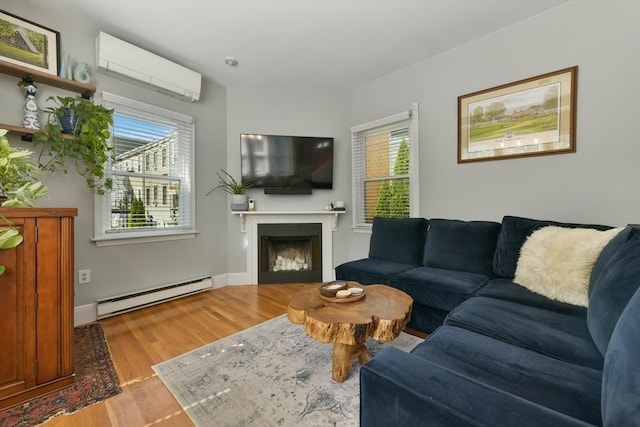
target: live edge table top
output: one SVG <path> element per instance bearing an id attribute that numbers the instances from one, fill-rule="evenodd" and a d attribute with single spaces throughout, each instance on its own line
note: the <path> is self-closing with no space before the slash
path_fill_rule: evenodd
<path id="1" fill-rule="evenodd" d="M 288 305 L 287 315 L 291 322 L 303 325 L 306 333 L 321 343 L 334 343 L 333 358 L 333 379 L 340 382 L 345 380 L 354 357 L 358 356 L 360 363 L 365 363 L 370 359 L 370 355 L 364 346 L 367 336 L 379 341 L 392 341 L 402 332 L 410 318 L 413 299 L 405 293 L 385 285 L 371 285 L 363 286 L 366 292 L 366 297 L 358 301 L 337 303 L 323 300 L 316 285 L 311 285 L 302 289 L 292 297 Z M 349 287 L 360 286 L 357 282 L 349 282 Z"/>

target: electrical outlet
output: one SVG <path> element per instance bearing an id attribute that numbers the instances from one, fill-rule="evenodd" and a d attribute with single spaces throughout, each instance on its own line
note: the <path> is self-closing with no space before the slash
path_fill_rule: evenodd
<path id="1" fill-rule="evenodd" d="M 78 273 L 78 283 L 81 284 L 86 284 L 90 283 L 91 279 L 90 276 L 90 272 L 89 268 L 84 270 L 79 270 Z"/>

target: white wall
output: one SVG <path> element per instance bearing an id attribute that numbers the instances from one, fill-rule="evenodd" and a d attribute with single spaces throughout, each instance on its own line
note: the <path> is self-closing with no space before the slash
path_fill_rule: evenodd
<path id="1" fill-rule="evenodd" d="M 227 157 L 228 171 L 235 176 L 240 176 L 240 134 L 245 133 L 330 137 L 334 137 L 334 190 L 313 190 L 312 195 L 265 195 L 262 189 L 251 189 L 248 194 L 256 200 L 257 210 L 322 210 L 329 202 L 337 200 L 349 200 L 351 196 L 350 169 L 350 136 L 343 112 L 343 94 L 336 92 L 307 90 L 303 91 L 265 90 L 229 88 L 227 92 Z M 245 241 L 245 233 L 240 233 L 240 219 L 234 215 L 228 220 L 228 246 L 230 254 L 228 268 L 229 273 L 243 273 L 247 272 Z M 339 232 L 334 233 L 334 261 L 338 263 L 347 260 L 347 231 L 351 223 L 346 214 L 339 219 Z M 224 193 L 211 196 L 222 203 L 229 203 Z"/>
<path id="2" fill-rule="evenodd" d="M 196 121 L 196 208 L 198 236 L 193 239 L 168 242 L 139 244 L 98 248 L 90 240 L 93 235 L 94 222 L 93 195 L 86 187 L 82 178 L 71 170 L 69 174 L 45 174 L 42 179 L 49 188 L 49 200 L 41 200 L 36 204 L 47 207 L 77 207 L 79 212 L 75 225 L 75 268 L 91 270 L 91 283 L 75 287 L 75 307 L 93 303 L 96 299 L 207 275 L 221 274 L 227 271 L 227 252 L 224 247 L 226 236 L 226 224 L 213 219 L 225 216 L 228 208 L 218 204 L 211 198 L 204 196 L 207 188 L 215 182 L 215 171 L 226 165 L 226 89 L 210 80 L 204 80 L 201 102 L 187 103 L 95 72 L 94 41 L 99 30 L 104 30 L 130 41 L 135 29 L 106 28 L 99 23 L 90 21 L 74 12 L 47 2 L 34 2 L 30 0 L 10 0 L 3 2 L 2 9 L 61 32 L 62 51 L 90 64 L 93 82 L 100 89 L 194 116 Z M 23 98 L 13 77 L 0 75 L 0 123 L 21 124 Z M 75 95 L 71 93 L 39 84 L 38 103 L 43 106 L 48 95 Z M 11 143 L 34 148 L 31 143 L 22 143 L 18 137 L 10 136 Z"/>
<path id="3" fill-rule="evenodd" d="M 350 91 L 348 102 L 350 126 L 399 112 L 417 101 L 420 105 L 420 216 L 465 219 L 499 220 L 505 215 L 517 215 L 543 219 L 623 225 L 640 222 L 640 169 L 637 164 L 640 153 L 640 25 L 640 2 L 620 1 L 572 1 L 482 38 Z M 457 96 L 568 67 L 578 64 L 577 153 L 457 165 Z M 369 236 L 354 233 L 348 253 L 351 259 L 366 256 Z"/>

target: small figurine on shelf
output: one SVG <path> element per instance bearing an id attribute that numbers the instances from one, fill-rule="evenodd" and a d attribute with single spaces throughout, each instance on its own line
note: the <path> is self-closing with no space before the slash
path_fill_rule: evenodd
<path id="1" fill-rule="evenodd" d="M 87 63 L 81 62 L 74 67 L 73 72 L 73 80 L 86 84 L 90 84 L 90 77 Z"/>
<path id="2" fill-rule="evenodd" d="M 24 118 L 22 124 L 24 128 L 40 130 L 39 121 L 37 115 L 39 111 L 35 99 L 37 88 L 32 82 L 22 81 L 19 84 L 23 91 L 25 96 L 24 109 Z"/>

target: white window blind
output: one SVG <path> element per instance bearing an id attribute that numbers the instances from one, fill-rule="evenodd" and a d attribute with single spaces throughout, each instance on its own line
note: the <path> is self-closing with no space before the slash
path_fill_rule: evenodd
<path id="1" fill-rule="evenodd" d="M 114 124 L 112 130 L 112 145 L 115 151 L 115 161 L 108 167 L 108 175 L 113 181 L 113 189 L 99 199 L 100 210 L 99 227 L 96 231 L 96 239 L 150 236 L 190 232 L 195 230 L 193 190 L 194 121 L 192 117 L 108 93 L 102 93 L 102 104 L 114 110 Z"/>
<path id="2" fill-rule="evenodd" d="M 375 216 L 398 218 L 417 216 L 417 182 L 418 184 L 416 163 L 417 155 L 417 104 L 412 110 L 361 125 L 352 127 L 352 138 L 354 229 L 369 229 Z"/>

